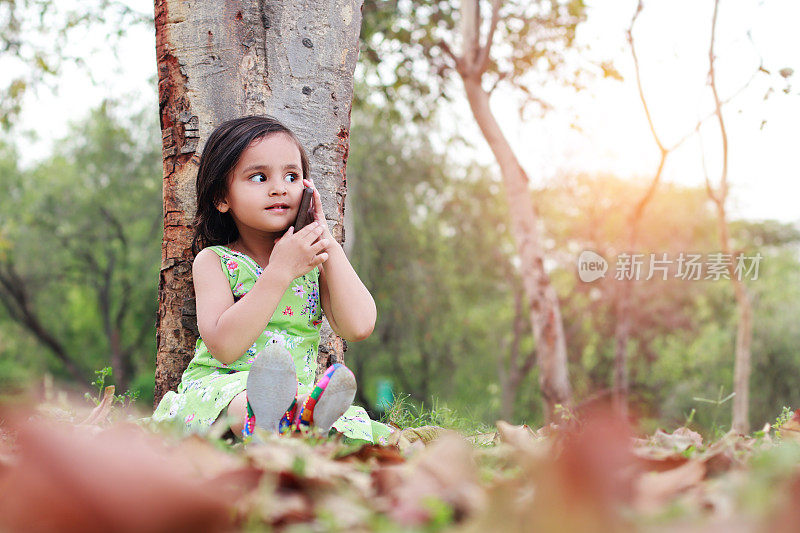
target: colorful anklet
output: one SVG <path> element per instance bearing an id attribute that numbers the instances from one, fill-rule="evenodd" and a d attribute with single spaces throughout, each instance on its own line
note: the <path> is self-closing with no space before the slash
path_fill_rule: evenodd
<path id="1" fill-rule="evenodd" d="M 295 425 L 295 431 L 300 431 L 304 428 L 308 428 L 312 424 L 313 420 L 314 407 L 322 394 L 325 390 L 331 378 L 336 370 L 344 365 L 337 363 L 327 369 L 325 373 L 316 384 L 311 394 L 307 396 L 299 412 Z"/>
<path id="2" fill-rule="evenodd" d="M 290 433 L 292 430 L 297 408 L 297 398 L 295 398 L 279 422 L 278 429 L 279 434 L 284 435 L 282 434 Z"/>
<path id="3" fill-rule="evenodd" d="M 253 434 L 255 427 L 255 416 L 251 407 L 249 400 L 246 400 L 246 414 L 245 423 L 242 430 L 242 434 L 244 438 L 248 438 Z"/>

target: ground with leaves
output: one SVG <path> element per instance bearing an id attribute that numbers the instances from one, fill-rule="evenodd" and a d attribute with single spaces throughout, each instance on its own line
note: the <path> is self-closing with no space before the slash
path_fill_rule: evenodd
<path id="1" fill-rule="evenodd" d="M 0 427 L 0 529 L 11 531 L 225 531 L 230 530 L 353 531 L 575 531 L 794 531 L 800 519 L 800 412 L 786 411 L 774 425 L 749 436 L 726 435 L 711 444 L 687 427 L 637 438 L 628 423 L 599 406 L 586 407 L 561 424 L 535 430 L 498 421 L 494 431 L 470 435 L 436 426 L 398 429 L 389 446 L 346 444 L 336 438 L 260 436 L 263 442 L 244 445 L 221 439 L 224 428 L 214 428 L 207 436 L 179 436 L 165 427 L 153 428 L 115 405 L 112 387 L 92 411 L 55 394 L 32 413 L 5 408 Z"/>

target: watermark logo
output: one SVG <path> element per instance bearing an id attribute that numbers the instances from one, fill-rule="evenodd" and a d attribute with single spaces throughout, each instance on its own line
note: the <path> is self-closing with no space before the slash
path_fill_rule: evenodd
<path id="1" fill-rule="evenodd" d="M 584 282 L 592 282 L 604 276 L 608 269 L 608 262 L 600 255 L 592 251 L 586 250 L 580 254 L 577 265 L 579 278 Z"/>
<path id="2" fill-rule="evenodd" d="M 654 278 L 664 281 L 671 278 L 688 281 L 697 280 L 724 280 L 736 279 L 740 281 L 744 279 L 757 280 L 759 276 L 759 269 L 763 256 L 759 253 L 748 255 L 743 253 L 727 254 L 718 252 L 705 254 L 681 252 L 672 258 L 666 253 L 620 253 L 616 258 L 614 269 L 614 279 L 620 281 L 648 281 Z M 609 267 L 607 261 L 597 253 L 588 250 L 582 252 L 578 259 L 578 277 L 584 282 L 592 282 L 604 276 Z"/>

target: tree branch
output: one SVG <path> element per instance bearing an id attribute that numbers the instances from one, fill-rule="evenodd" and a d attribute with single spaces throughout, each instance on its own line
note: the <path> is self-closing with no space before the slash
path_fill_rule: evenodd
<path id="1" fill-rule="evenodd" d="M 716 116 L 716 109 L 711 111 L 704 117 L 698 120 L 694 127 L 689 131 L 668 149 L 669 151 L 673 151 L 694 134 L 698 132 L 703 123 L 708 119 Z M 763 72 L 763 61 L 753 73 L 746 83 L 741 86 L 733 93 L 722 101 L 721 102 L 723 106 L 729 103 L 749 86 L 758 74 L 759 72 Z"/>
<path id="2" fill-rule="evenodd" d="M 438 45 L 445 53 L 445 54 L 451 58 L 454 64 L 453 68 L 460 74 L 464 71 L 464 63 L 462 59 L 453 52 L 449 46 L 444 40 L 440 40 Z"/>
<path id="3" fill-rule="evenodd" d="M 100 205 L 99 209 L 104 218 L 108 221 L 110 225 L 114 228 L 117 238 L 122 242 L 123 246 L 127 248 L 127 240 L 125 236 L 123 228 L 121 224 L 112 214 L 108 212 L 106 208 Z"/>
<path id="4" fill-rule="evenodd" d="M 503 0 L 492 0 L 492 12 L 490 24 L 485 44 L 479 48 L 479 53 L 478 60 L 476 64 L 476 75 L 480 76 L 485 72 L 488 66 L 494 34 L 499 20 L 499 10 Z"/>
<path id="5" fill-rule="evenodd" d="M 6 294 L 10 296 L 16 308 L 12 308 L 7 298 L 0 292 L 0 298 L 9 312 L 16 321 L 27 329 L 60 360 L 71 375 L 79 382 L 86 382 L 86 377 L 75 361 L 71 359 L 63 345 L 46 329 L 39 318 L 31 307 L 30 298 L 25 289 L 25 282 L 16 272 L 12 264 L 5 264 L 5 271 L 0 277 L 0 282 L 6 290 Z"/>
<path id="6" fill-rule="evenodd" d="M 698 128 L 698 135 L 700 143 L 701 166 L 703 171 L 705 183 L 706 191 L 709 197 L 715 204 L 719 209 L 720 205 L 720 200 L 717 196 L 711 183 L 706 164 L 705 157 L 705 152 L 702 134 Z"/>
<path id="7" fill-rule="evenodd" d="M 635 43 L 632 32 L 636 21 L 643 8 L 642 0 L 639 0 L 637 7 L 626 34 L 630 46 L 633 59 L 639 96 L 643 106 L 651 133 L 662 154 L 667 150 L 662 143 L 655 129 L 654 125 L 647 101 L 645 97 L 642 85 L 639 63 Z"/>
<path id="8" fill-rule="evenodd" d="M 714 99 L 715 105 L 715 114 L 719 123 L 722 145 L 723 158 L 721 176 L 720 174 L 719 198 L 720 202 L 724 203 L 728 194 L 728 184 L 727 180 L 728 166 L 728 143 L 727 134 L 722 113 L 722 105 L 717 91 L 714 64 L 715 58 L 714 54 L 715 36 L 719 0 L 715 0 L 711 34 L 711 40 L 709 50 L 709 75 L 710 85 Z"/>

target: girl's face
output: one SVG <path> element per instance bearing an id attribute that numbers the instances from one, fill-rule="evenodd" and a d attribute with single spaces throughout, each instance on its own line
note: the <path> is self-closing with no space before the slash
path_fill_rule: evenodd
<path id="1" fill-rule="evenodd" d="M 249 231 L 273 233 L 285 231 L 295 220 L 298 211 L 303 188 L 303 179 L 300 152 L 293 139 L 284 133 L 275 133 L 253 141 L 244 151 L 228 179 L 227 192 L 224 201 L 217 206 L 222 213 L 230 211 L 240 233 Z"/>

